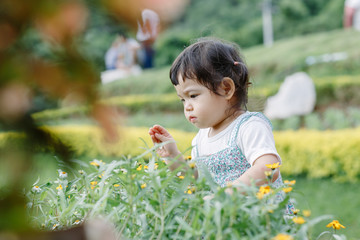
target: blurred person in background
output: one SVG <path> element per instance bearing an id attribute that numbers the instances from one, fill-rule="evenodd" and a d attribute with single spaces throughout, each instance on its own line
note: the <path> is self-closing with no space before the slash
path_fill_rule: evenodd
<path id="1" fill-rule="evenodd" d="M 141 59 L 141 64 L 143 68 L 151 68 L 154 66 L 153 61 L 155 53 L 154 44 L 159 32 L 160 20 L 159 16 L 156 12 L 149 9 L 144 9 L 141 14 L 141 20 L 138 24 L 138 30 L 136 36 L 137 40 L 140 41 L 142 46 L 139 59 Z"/>
<path id="2" fill-rule="evenodd" d="M 107 83 L 126 77 L 130 75 L 137 75 L 141 73 L 141 68 L 138 63 L 137 58 L 137 53 L 140 49 L 140 45 L 135 39 L 127 37 L 125 33 L 119 33 L 116 37 L 111 46 L 107 51 L 105 55 L 105 59 L 106 71 L 101 73 L 101 80 L 103 84 Z"/>
<path id="3" fill-rule="evenodd" d="M 360 30 L 360 0 L 345 0 L 344 9 L 344 18 L 343 20 L 344 28 L 350 28 L 352 27 L 356 29 L 356 30 Z"/>
<path id="4" fill-rule="evenodd" d="M 125 33 L 119 33 L 116 37 L 111 46 L 107 51 L 105 55 L 105 64 L 107 70 L 112 70 L 120 68 L 127 69 L 125 68 L 130 68 L 137 63 L 136 52 L 140 49 L 140 44 L 136 40 L 132 38 L 128 38 Z"/>

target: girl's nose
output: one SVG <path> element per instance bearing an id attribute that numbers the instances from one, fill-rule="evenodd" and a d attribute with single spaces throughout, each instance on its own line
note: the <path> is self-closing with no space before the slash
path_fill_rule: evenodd
<path id="1" fill-rule="evenodd" d="M 189 111 L 193 110 L 192 104 L 188 103 L 190 102 L 185 102 L 185 106 L 184 107 L 185 111 Z"/>

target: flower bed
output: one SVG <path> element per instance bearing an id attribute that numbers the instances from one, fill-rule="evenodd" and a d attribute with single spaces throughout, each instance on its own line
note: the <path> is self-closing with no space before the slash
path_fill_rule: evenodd
<path id="1" fill-rule="evenodd" d="M 176 171 L 171 172 L 163 162 L 154 155 L 152 148 L 150 158 L 144 158 L 140 156 L 107 163 L 96 159 L 87 164 L 79 161 L 79 167 L 59 171 L 57 179 L 45 183 L 35 182 L 27 194 L 27 209 L 32 221 L 33 226 L 38 229 L 51 230 L 66 229 L 95 218 L 102 218 L 112 223 L 120 239 L 253 239 L 308 239 L 313 225 L 323 220 L 328 220 L 328 227 L 334 228 L 333 232 L 326 231 L 321 234 L 345 240 L 344 236 L 336 235 L 335 231 L 343 227 L 337 220 L 331 221 L 331 216 L 322 216 L 311 220 L 311 213 L 307 209 L 295 210 L 290 214 L 285 214 L 285 208 L 291 196 L 295 181 L 285 181 L 285 185 L 278 189 L 273 189 L 270 182 L 265 186 L 259 188 L 255 186 L 241 186 L 241 194 L 232 185 L 225 188 L 219 188 L 211 179 L 210 174 L 205 174 L 202 178 L 194 180 L 190 164 L 186 175 L 179 175 Z M 286 197 L 282 202 L 278 200 L 277 193 L 283 190 Z M 234 191 L 230 196 L 224 191 L 230 188 Z M 204 200 L 211 193 L 212 199 Z M 269 180 L 273 172 L 269 169 Z"/>

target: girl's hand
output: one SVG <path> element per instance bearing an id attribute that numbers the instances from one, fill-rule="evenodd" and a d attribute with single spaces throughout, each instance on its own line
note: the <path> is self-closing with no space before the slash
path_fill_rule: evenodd
<path id="1" fill-rule="evenodd" d="M 204 201 L 208 200 L 212 200 L 214 198 L 214 194 L 210 194 L 212 195 L 207 195 L 203 197 L 203 199 Z"/>
<path id="2" fill-rule="evenodd" d="M 149 134 L 154 145 L 165 142 L 170 141 L 174 141 L 174 139 L 166 129 L 159 125 L 155 125 L 149 129 Z M 157 148 L 156 153 L 161 157 L 169 157 L 174 158 L 179 155 L 181 154 L 176 145 L 175 142 L 171 142 L 163 146 L 164 147 Z"/>

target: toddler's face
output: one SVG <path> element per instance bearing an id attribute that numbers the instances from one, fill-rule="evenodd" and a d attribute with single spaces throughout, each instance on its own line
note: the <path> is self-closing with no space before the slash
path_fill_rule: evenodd
<path id="1" fill-rule="evenodd" d="M 194 80 L 190 79 L 183 80 L 181 76 L 179 76 L 179 84 L 175 86 L 176 91 L 179 97 L 184 105 L 184 113 L 187 120 L 199 128 L 213 128 L 215 129 L 221 127 L 227 117 L 226 113 L 228 108 L 230 107 L 229 102 L 222 96 L 216 94 L 211 91 L 206 87 Z"/>

